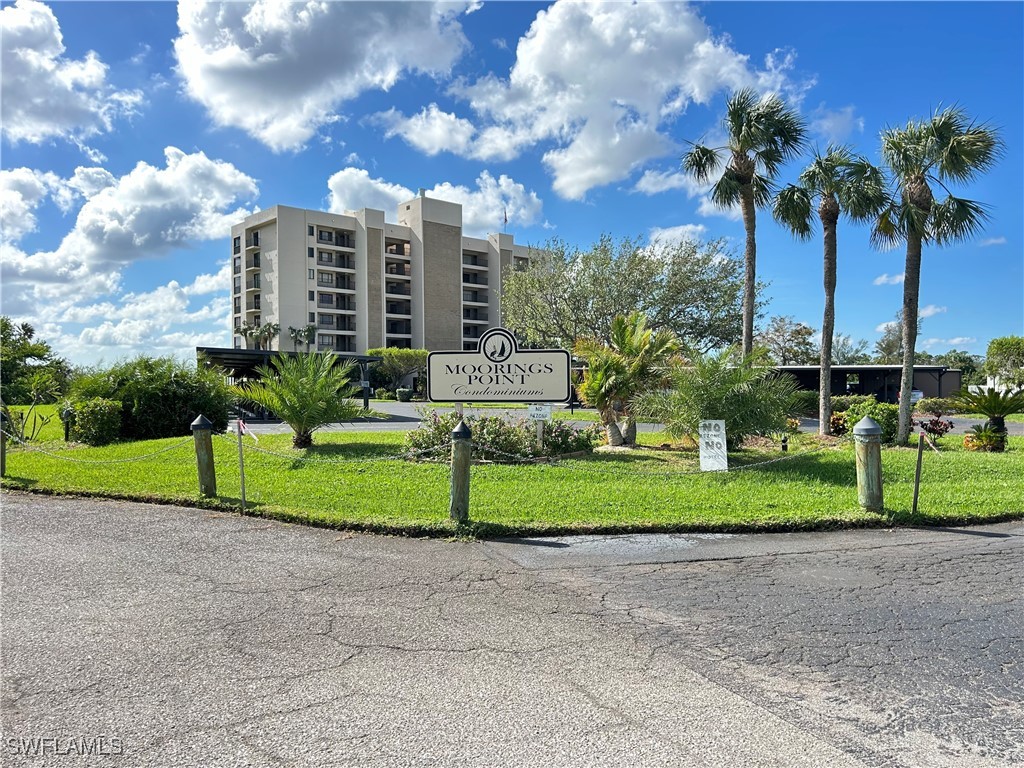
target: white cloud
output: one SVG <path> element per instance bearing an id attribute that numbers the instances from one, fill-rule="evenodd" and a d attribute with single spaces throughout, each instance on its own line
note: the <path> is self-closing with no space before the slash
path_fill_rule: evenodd
<path id="1" fill-rule="evenodd" d="M 506 80 L 491 74 L 472 83 L 458 83 L 450 92 L 466 100 L 478 118 L 478 133 L 464 154 L 481 160 L 508 160 L 543 141 L 557 144 L 546 152 L 543 160 L 553 176 L 553 188 L 563 197 L 580 200 L 590 189 L 624 178 L 645 161 L 679 150 L 669 135 L 671 124 L 692 102 L 707 104 L 716 93 L 746 86 L 779 91 L 798 99 L 803 85 L 794 86 L 789 76 L 795 59 L 791 51 L 775 51 L 767 57 L 762 70 L 749 65 L 748 57 L 733 50 L 727 38 L 716 38 L 689 4 L 674 2 L 613 3 L 560 0 L 539 13 L 528 31 L 518 42 L 515 62 Z"/>
<path id="2" fill-rule="evenodd" d="M 179 4 L 179 37 L 174 41 L 179 70 L 189 96 L 203 105 L 217 125 L 238 127 L 276 151 L 300 149 L 321 127 L 343 119 L 336 111 L 343 102 L 369 90 L 388 90 L 407 72 L 434 74 L 447 72 L 468 45 L 456 17 L 475 8 L 464 2 L 325 2 L 318 0 L 290 3 L 268 0 L 247 3 L 183 0 Z"/>
<path id="3" fill-rule="evenodd" d="M 525 186 L 504 175 L 495 178 L 485 170 L 476 180 L 476 189 L 444 182 L 426 191 L 427 196 L 459 203 L 463 206 L 463 229 L 468 236 L 479 236 L 499 231 L 503 224 L 503 216 L 507 214 L 510 225 L 530 226 L 540 218 L 543 204 L 535 192 L 526 190 Z M 330 193 L 329 210 L 340 213 L 365 207 L 384 210 L 387 219 L 392 221 L 397 204 L 410 200 L 416 193 L 404 186 L 371 177 L 365 169 L 346 168 L 331 176 L 328 182 Z"/>
<path id="4" fill-rule="evenodd" d="M 905 279 L 905 274 L 901 273 L 896 275 L 889 275 L 888 273 L 884 273 L 873 280 L 873 284 L 877 286 L 884 285 L 895 285 L 902 284 Z"/>
<path id="5" fill-rule="evenodd" d="M 6 242 L 14 243 L 37 228 L 36 209 L 53 191 L 60 188 L 62 184 L 61 178 L 52 173 L 45 173 L 22 167 L 10 170 L 0 170 L 0 237 Z"/>
<path id="6" fill-rule="evenodd" d="M 920 318 L 927 318 L 947 311 L 947 307 L 930 304 L 920 308 L 918 313 Z"/>
<path id="7" fill-rule="evenodd" d="M 231 272 L 229 262 L 224 262 L 219 271 L 215 274 L 204 273 L 197 276 L 189 286 L 186 286 L 184 290 L 187 295 L 203 295 L 223 291 L 227 291 L 230 284 L 230 278 Z"/>
<path id="8" fill-rule="evenodd" d="M 721 208 L 712 202 L 708 196 L 712 184 L 699 184 L 692 176 L 681 171 L 658 171 L 647 169 L 635 185 L 633 190 L 649 195 L 679 189 L 684 190 L 688 199 L 699 198 L 697 213 L 703 217 L 720 216 L 735 221 L 741 220 L 742 216 L 741 209 L 737 204 L 726 208 Z"/>
<path id="9" fill-rule="evenodd" d="M 53 252 L 27 253 L 5 244 L 2 265 L 6 302 L 11 296 L 26 303 L 53 301 L 62 298 L 78 303 L 117 290 L 122 269 L 135 261 L 159 257 L 175 249 L 187 249 L 193 242 L 224 237 L 231 224 L 249 214 L 244 208 L 232 209 L 238 200 L 256 196 L 256 182 L 230 164 L 209 159 L 201 151 L 189 155 L 171 146 L 165 149 L 166 167 L 158 168 L 141 161 L 129 174 L 117 179 L 107 179 L 99 172 L 76 174 L 77 188 L 92 192 L 79 211 L 75 225 Z M 100 183 L 91 187 L 87 178 Z"/>
<path id="10" fill-rule="evenodd" d="M 441 111 L 436 103 L 432 103 L 417 114 L 408 118 L 393 108 L 386 112 L 374 116 L 374 120 L 386 128 L 385 137 L 390 138 L 396 135 L 400 136 L 411 146 L 430 156 L 446 151 L 464 154 L 469 148 L 475 129 L 470 121 L 457 117 L 453 114 Z"/>
<path id="11" fill-rule="evenodd" d="M 655 227 L 650 230 L 649 237 L 651 241 L 659 241 L 665 243 L 674 243 L 686 240 L 699 241 L 703 239 L 706 231 L 706 226 L 699 224 L 686 224 L 667 228 L 663 228 Z"/>
<path id="12" fill-rule="evenodd" d="M 930 349 L 947 350 L 961 346 L 965 346 L 978 342 L 976 337 L 959 336 L 947 339 L 943 338 L 929 338 L 920 343 L 921 349 L 932 350 Z"/>
<path id="13" fill-rule="evenodd" d="M 107 67 L 92 50 L 79 60 L 64 58 L 65 48 L 59 23 L 49 7 L 34 0 L 18 0 L 0 11 L 3 41 L 2 50 L 2 129 L 4 137 L 14 143 L 23 141 L 37 144 L 53 138 L 62 138 L 79 145 L 87 154 L 93 152 L 81 142 L 89 137 L 111 131 L 114 120 L 134 114 L 143 101 L 141 92 L 115 89 L 106 82 Z"/>
<path id="14" fill-rule="evenodd" d="M 1007 238 L 1003 236 L 997 237 L 984 239 L 979 242 L 979 247 L 988 247 L 1001 245 L 1005 245 L 1007 242 Z"/>
<path id="15" fill-rule="evenodd" d="M 874 330 L 879 333 L 883 333 L 887 330 L 898 325 L 897 321 L 890 321 L 879 324 Z"/>
<path id="16" fill-rule="evenodd" d="M 811 114 L 811 130 L 830 143 L 837 144 L 844 144 L 854 132 L 863 134 L 865 125 L 864 118 L 855 115 L 856 108 L 851 105 L 835 110 L 828 110 L 822 102 Z"/>

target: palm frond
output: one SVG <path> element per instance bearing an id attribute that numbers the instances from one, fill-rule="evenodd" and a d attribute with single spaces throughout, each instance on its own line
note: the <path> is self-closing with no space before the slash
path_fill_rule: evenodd
<path id="1" fill-rule="evenodd" d="M 740 200 L 742 186 L 733 175 L 726 173 L 714 183 L 710 191 L 709 196 L 712 202 L 717 206 L 721 208 L 729 208 L 738 203 Z"/>
<path id="2" fill-rule="evenodd" d="M 884 174 L 880 169 L 861 156 L 852 156 L 843 163 L 841 170 L 841 180 L 836 190 L 837 197 L 844 212 L 849 218 L 858 221 L 865 221 L 874 218 L 886 206 L 890 199 Z"/>
<path id="3" fill-rule="evenodd" d="M 690 175 L 699 183 L 704 184 L 720 171 L 723 161 L 718 151 L 703 145 L 694 145 L 682 158 L 682 167 L 685 172 Z"/>
<path id="4" fill-rule="evenodd" d="M 775 192 L 774 186 L 769 178 L 760 174 L 755 174 L 751 180 L 751 184 L 754 202 L 756 207 L 761 208 L 766 208 L 770 206 Z"/>
<path id="5" fill-rule="evenodd" d="M 775 197 L 772 212 L 775 219 L 781 224 L 786 227 L 798 238 L 802 240 L 809 240 L 813 232 L 812 223 L 812 194 L 804 187 L 790 184 L 783 188 Z"/>
<path id="6" fill-rule="evenodd" d="M 871 244 L 880 250 L 890 250 L 905 240 L 906 232 L 900 227 L 900 206 L 894 201 L 890 201 L 879 213 L 873 224 L 870 237 Z"/>
<path id="7" fill-rule="evenodd" d="M 939 178 L 950 179 L 960 182 L 966 182 L 992 167 L 1002 156 L 1004 152 L 1003 144 L 995 130 L 985 126 L 972 126 L 940 145 L 940 154 L 936 168 Z"/>
<path id="8" fill-rule="evenodd" d="M 943 244 L 971 239 L 980 233 L 988 219 L 987 206 L 977 202 L 955 197 L 951 195 L 944 200 L 933 204 L 931 218 L 931 234 L 936 243 Z"/>
<path id="9" fill-rule="evenodd" d="M 740 138 L 747 131 L 752 113 L 758 105 L 759 99 L 757 92 L 750 88 L 744 88 L 732 94 L 727 102 L 724 122 L 727 133 L 734 142 L 739 143 Z"/>

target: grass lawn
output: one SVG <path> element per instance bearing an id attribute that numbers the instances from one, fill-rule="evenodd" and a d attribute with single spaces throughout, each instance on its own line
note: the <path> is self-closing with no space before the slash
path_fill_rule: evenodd
<path id="1" fill-rule="evenodd" d="M 812 450 L 814 437 L 794 439 L 788 459 L 746 469 L 742 467 L 784 456 L 776 449 L 730 453 L 730 473 L 699 474 L 696 452 L 646 449 L 623 453 L 603 453 L 550 465 L 477 465 L 472 468 L 471 504 L 472 532 L 481 535 L 557 533 L 568 532 L 782 530 L 889 524 L 950 524 L 1024 517 L 1024 438 L 1012 438 L 1006 454 L 979 454 L 962 451 L 958 439 L 944 438 L 941 453 L 926 452 L 918 517 L 910 518 L 916 450 L 887 448 L 883 455 L 886 513 L 880 516 L 858 509 L 852 446 Z M 446 463 L 412 463 L 392 457 L 402 452 L 403 433 L 346 431 L 316 434 L 317 445 L 303 452 L 290 448 L 290 435 L 267 435 L 245 442 L 247 498 L 251 509 L 264 516 L 334 527 L 444 536 L 456 531 L 448 521 L 449 468 Z M 65 447 L 59 442 L 39 445 L 56 456 L 11 447 L 3 488 L 238 508 L 240 492 L 235 438 L 214 436 L 219 498 L 213 502 L 199 498 L 191 437 L 120 444 L 101 448 Z M 643 433 L 640 440 L 649 447 L 669 442 L 664 433 Z M 138 461 L 123 461 L 158 451 L 164 452 Z"/>

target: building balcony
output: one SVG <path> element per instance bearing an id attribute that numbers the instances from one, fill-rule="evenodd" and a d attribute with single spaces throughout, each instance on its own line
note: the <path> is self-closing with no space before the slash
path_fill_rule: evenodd
<path id="1" fill-rule="evenodd" d="M 246 271 L 257 269 L 261 268 L 261 261 L 258 255 L 246 256 L 245 265 Z"/>
<path id="2" fill-rule="evenodd" d="M 261 242 L 258 233 L 254 233 L 251 235 L 246 237 L 245 245 L 247 250 L 261 247 Z"/>
<path id="3" fill-rule="evenodd" d="M 464 285 L 488 285 L 488 277 L 475 273 L 464 273 L 463 276 L 462 281 Z"/>
<path id="4" fill-rule="evenodd" d="M 261 289 L 261 284 L 258 276 L 254 276 L 247 279 L 245 286 L 247 291 L 257 291 Z"/>
<path id="5" fill-rule="evenodd" d="M 388 302 L 386 306 L 386 314 L 392 315 L 407 316 L 411 316 L 411 304 L 407 302 Z"/>
<path id="6" fill-rule="evenodd" d="M 411 265 L 406 263 L 402 264 L 390 263 L 385 264 L 385 274 L 390 277 L 394 276 L 406 278 L 411 278 Z"/>
<path id="7" fill-rule="evenodd" d="M 411 296 L 411 289 L 408 284 L 392 283 L 387 283 L 385 286 L 385 293 L 389 295 Z"/>
<path id="8" fill-rule="evenodd" d="M 468 304 L 487 305 L 489 304 L 489 299 L 488 294 L 484 291 L 463 291 L 463 302 Z"/>
<path id="9" fill-rule="evenodd" d="M 261 310 L 261 305 L 259 301 L 253 299 L 249 299 L 246 303 L 246 312 L 257 312 Z"/>
<path id="10" fill-rule="evenodd" d="M 485 270 L 489 269 L 488 260 L 484 257 L 464 255 L 462 261 L 463 266 L 472 269 Z"/>
<path id="11" fill-rule="evenodd" d="M 486 325 L 489 321 L 486 313 L 482 313 L 476 316 L 467 316 L 464 312 L 463 322 L 469 324 L 481 324 Z"/>

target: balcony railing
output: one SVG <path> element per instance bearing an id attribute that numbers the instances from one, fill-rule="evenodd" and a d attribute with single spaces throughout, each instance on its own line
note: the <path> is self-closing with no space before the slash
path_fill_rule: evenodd
<path id="1" fill-rule="evenodd" d="M 488 303 L 488 296 L 486 293 L 474 291 L 463 291 L 463 301 L 482 303 Z"/>
<path id="2" fill-rule="evenodd" d="M 482 285 L 487 285 L 488 281 L 487 277 L 474 274 L 463 273 L 463 283 L 467 284 Z"/>
<path id="3" fill-rule="evenodd" d="M 411 270 L 409 265 L 401 264 L 387 264 L 385 268 L 385 273 L 388 275 L 393 275 L 411 277 Z"/>
<path id="4" fill-rule="evenodd" d="M 408 285 L 390 283 L 386 284 L 385 291 L 387 294 L 398 295 L 405 295 L 407 296 L 411 295 L 411 290 Z"/>

